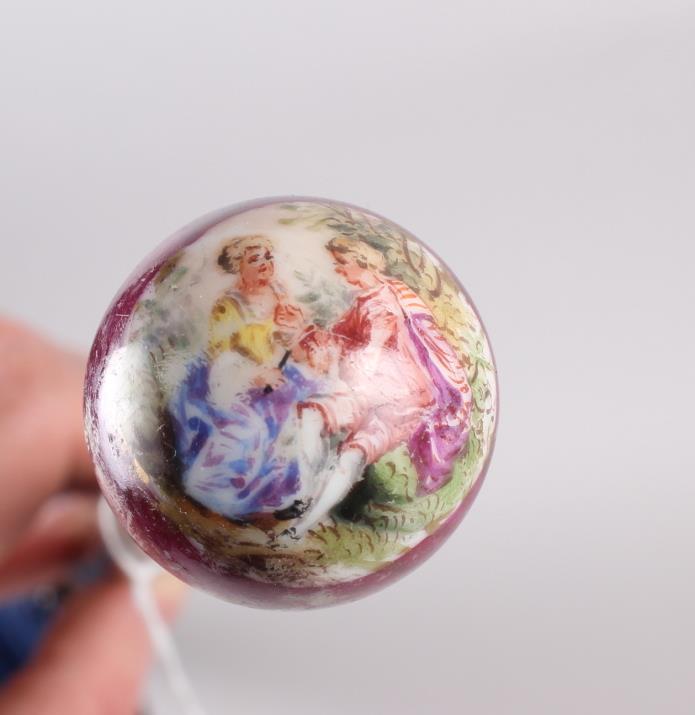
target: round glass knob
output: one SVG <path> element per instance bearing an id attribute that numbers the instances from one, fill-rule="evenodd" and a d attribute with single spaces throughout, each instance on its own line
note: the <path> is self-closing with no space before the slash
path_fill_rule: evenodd
<path id="1" fill-rule="evenodd" d="M 85 386 L 86 433 L 104 495 L 132 537 L 157 562 L 187 582 L 234 602 L 267 607 L 316 607 L 353 599 L 395 580 L 431 554 L 460 522 L 480 485 L 493 449 L 497 406 L 496 374 L 489 343 L 474 306 L 450 269 L 411 233 L 377 214 L 334 200 L 260 199 L 206 216 L 169 239 L 140 265 L 118 293 L 102 322 L 92 346 Z"/>

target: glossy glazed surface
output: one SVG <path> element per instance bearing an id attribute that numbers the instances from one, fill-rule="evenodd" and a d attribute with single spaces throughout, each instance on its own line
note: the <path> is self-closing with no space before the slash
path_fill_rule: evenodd
<path id="1" fill-rule="evenodd" d="M 256 606 L 315 607 L 357 598 L 397 578 L 432 552 L 460 521 L 480 485 L 493 447 L 497 405 L 495 370 L 487 338 L 473 306 L 450 270 L 407 231 L 379 216 L 339 202 L 310 199 L 268 199 L 232 207 L 204 218 L 167 241 L 135 271 L 110 307 L 95 338 L 87 374 L 85 398 L 86 432 L 104 494 L 133 537 L 159 563 L 189 582 L 230 600 Z"/>

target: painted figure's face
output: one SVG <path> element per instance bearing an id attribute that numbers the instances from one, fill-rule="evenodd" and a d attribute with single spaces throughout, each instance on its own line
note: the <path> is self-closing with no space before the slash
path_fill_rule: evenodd
<path id="1" fill-rule="evenodd" d="M 243 283 L 248 286 L 266 285 L 272 278 L 274 274 L 274 267 L 273 256 L 271 252 L 268 248 L 259 246 L 260 247 L 252 247 L 246 250 L 240 262 L 240 275 Z"/>
<path id="2" fill-rule="evenodd" d="M 361 285 L 367 270 L 357 263 L 357 257 L 351 253 L 345 253 L 333 252 L 336 273 L 340 275 L 349 283 L 353 285 Z"/>

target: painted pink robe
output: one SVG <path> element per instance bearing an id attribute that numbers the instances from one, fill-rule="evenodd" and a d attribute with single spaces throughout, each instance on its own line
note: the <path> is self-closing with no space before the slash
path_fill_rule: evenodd
<path id="1" fill-rule="evenodd" d="M 322 413 L 328 433 L 349 432 L 340 449 L 357 448 L 364 453 L 367 464 L 373 463 L 401 443 L 407 443 L 410 455 L 418 474 L 421 491 L 430 492 L 440 487 L 450 476 L 453 463 L 466 443 L 469 429 L 471 393 L 464 368 L 456 354 L 439 329 L 429 308 L 407 285 L 398 280 L 382 278 L 378 286 L 359 295 L 353 304 L 330 331 L 317 331 L 304 338 L 302 345 L 313 363 L 320 353 L 332 355 L 332 360 L 337 362 L 338 377 L 330 394 L 313 396 L 302 405 L 317 407 Z"/>

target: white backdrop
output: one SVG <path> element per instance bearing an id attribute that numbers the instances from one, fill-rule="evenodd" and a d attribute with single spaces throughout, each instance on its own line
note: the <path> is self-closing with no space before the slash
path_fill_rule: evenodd
<path id="1" fill-rule="evenodd" d="M 418 572 L 378 595 L 352 605 L 312 613 L 252 612 L 194 594 L 176 631 L 197 689 L 211 713 L 529 713 L 687 713 L 693 706 L 695 460 L 692 447 L 693 363 L 693 192 L 695 188 L 695 6 L 685 0 L 410 2 L 103 2 L 68 0 L 60 3 L 5 0 L 0 7 L 0 242 L 0 309 L 86 350 L 103 311 L 120 283 L 147 251 L 180 226 L 210 209 L 252 197 L 293 193 L 343 199 L 383 213 L 422 237 L 453 266 L 477 303 L 497 354 L 501 392 L 501 422 L 495 459 L 479 498 L 457 534 Z"/>

